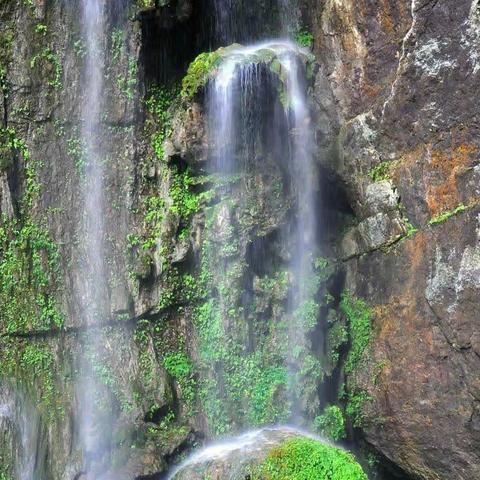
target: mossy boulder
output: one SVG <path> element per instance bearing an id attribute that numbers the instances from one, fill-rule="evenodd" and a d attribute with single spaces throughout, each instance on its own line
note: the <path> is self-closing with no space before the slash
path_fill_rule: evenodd
<path id="1" fill-rule="evenodd" d="M 174 480 L 227 480 L 301 480 L 367 480 L 367 476 L 352 454 L 334 446 L 322 442 L 291 428 L 266 428 L 261 430 L 250 432 L 224 443 L 205 448 L 191 457 L 170 477 Z"/>

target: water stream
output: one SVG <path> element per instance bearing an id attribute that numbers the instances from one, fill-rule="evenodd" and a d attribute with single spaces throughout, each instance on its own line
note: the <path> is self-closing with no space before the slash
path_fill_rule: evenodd
<path id="1" fill-rule="evenodd" d="M 212 148 L 210 170 L 224 177 L 235 173 L 245 175 L 253 162 L 261 162 L 264 157 L 272 157 L 287 170 L 287 187 L 292 200 L 292 228 L 283 230 L 282 244 L 289 248 L 291 279 L 287 312 L 288 330 L 286 339 L 284 362 L 289 372 L 289 400 L 292 407 L 292 417 L 301 422 L 302 410 L 297 393 L 301 388 L 300 379 L 308 346 L 307 332 L 316 322 L 315 288 L 312 284 L 314 257 L 316 245 L 316 223 L 315 200 L 317 177 L 313 160 L 314 145 L 307 96 L 307 75 L 308 53 L 287 39 L 260 43 L 249 46 L 236 46 L 228 48 L 208 90 L 210 133 Z M 220 211 L 223 232 L 232 229 L 230 214 Z M 225 311 L 232 307 L 227 296 L 220 291 L 220 303 Z M 233 186 L 229 192 L 227 183 L 224 194 L 226 198 L 233 197 Z M 278 105 L 266 115 L 264 104 Z M 211 268 L 224 269 L 223 265 L 218 263 Z M 242 307 L 245 312 L 249 307 L 247 302 Z M 218 272 L 215 278 L 221 278 L 223 272 Z M 242 342 L 240 334 L 236 341 Z"/>
<path id="2" fill-rule="evenodd" d="M 16 478 L 20 480 L 48 480 L 45 474 L 46 444 L 42 439 L 41 422 L 37 411 L 27 400 L 25 396 L 7 384 L 0 384 L 0 434 L 4 443 L 12 457 Z M 4 458 L 0 460 L 8 460 Z"/>
<path id="3" fill-rule="evenodd" d="M 222 62 L 208 88 L 207 96 L 209 131 L 212 146 L 209 167 L 212 173 L 225 177 L 248 169 L 248 162 L 255 161 L 259 149 L 264 156 L 278 157 L 278 161 L 286 170 L 289 181 L 286 188 L 292 201 L 290 227 L 282 230 L 282 243 L 290 249 L 288 267 L 290 274 L 287 313 L 288 327 L 282 362 L 288 372 L 288 400 L 290 415 L 285 419 L 298 425 L 302 423 L 304 411 L 299 396 L 308 347 L 308 332 L 311 327 L 305 319 L 316 308 L 310 283 L 314 272 L 317 224 L 315 203 L 317 182 L 314 160 L 314 142 L 307 94 L 309 53 L 286 38 L 257 43 L 252 45 L 231 47 L 223 56 Z M 83 221 L 81 236 L 82 262 L 77 274 L 76 295 L 80 302 L 80 316 L 83 325 L 94 327 L 109 319 L 107 277 L 105 270 L 105 204 L 103 177 L 102 126 L 105 68 L 106 37 L 105 0 L 81 0 L 81 27 L 86 49 L 84 62 L 81 142 L 84 149 L 84 173 L 82 181 Z M 78 360 L 78 376 L 76 380 L 76 407 L 77 440 L 83 454 L 83 470 L 90 480 L 101 478 L 101 471 L 105 470 L 111 432 L 108 409 L 100 409 L 95 396 L 100 388 L 87 353 L 97 351 L 104 341 L 100 328 L 91 328 L 85 335 L 82 355 Z M 268 446 L 270 441 L 302 433 L 294 427 L 276 427 L 245 432 L 236 438 L 208 447 L 187 460 L 186 465 L 219 458 L 234 451 L 251 453 L 256 445 Z M 34 443 L 39 426 L 36 419 L 28 421 L 23 414 L 17 428 L 23 453 L 17 463 L 21 466 L 20 480 L 36 479 L 34 469 L 39 466 Z M 218 30 L 221 40 L 231 42 L 238 33 L 235 20 L 229 16 L 235 3 L 229 0 L 226 4 L 215 0 Z M 13 405 L 0 403 L 0 425 L 12 420 Z M 230 308 L 229 299 L 219 292 L 223 312 Z M 265 117 L 263 107 L 270 102 L 272 116 Z M 289 0 L 281 0 L 282 13 L 288 10 Z M 223 219 L 223 228 L 229 230 L 229 215 Z M 247 37 L 251 34 L 245 26 L 240 35 Z M 283 15 L 283 31 L 290 30 Z M 224 195 L 229 197 L 228 182 L 224 188 Z M 246 343 L 240 333 L 236 341 Z M 185 464 L 171 474 L 172 479 Z M 225 412 L 229 409 L 225 404 L 220 406 Z M 242 426 L 248 428 L 248 419 Z M 249 310 L 245 301 L 244 310 Z"/>
<path id="4" fill-rule="evenodd" d="M 82 322 L 88 326 L 98 325 L 108 319 L 107 286 L 105 270 L 104 240 L 105 236 L 104 218 L 103 177 L 103 161 L 101 124 L 103 109 L 106 30 L 105 21 L 105 3 L 101 0 L 81 0 L 81 20 L 82 32 L 86 47 L 86 53 L 83 72 L 84 84 L 83 104 L 81 106 L 82 119 L 81 138 L 84 148 L 83 211 L 84 218 L 82 235 L 83 259 L 79 274 L 78 292 L 80 297 Z M 105 411 L 101 410 L 96 402 L 96 395 L 100 388 L 92 369 L 91 360 L 87 354 L 94 355 L 104 340 L 100 329 L 91 329 L 85 334 L 83 351 L 79 363 L 79 377 L 77 381 L 79 440 L 84 456 L 84 468 L 87 472 L 93 469 L 93 476 L 95 471 L 95 459 L 100 458 L 106 447 L 107 429 L 103 428 L 106 422 Z"/>

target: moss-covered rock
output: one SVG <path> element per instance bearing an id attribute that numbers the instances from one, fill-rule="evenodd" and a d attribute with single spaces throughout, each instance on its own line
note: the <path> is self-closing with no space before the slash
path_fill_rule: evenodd
<path id="1" fill-rule="evenodd" d="M 339 448 L 323 443 L 313 438 L 304 436 L 292 429 L 279 427 L 248 432 L 236 438 L 229 439 L 224 443 L 210 446 L 194 454 L 178 470 L 173 476 L 173 480 L 226 480 L 243 480 L 247 478 L 254 480 L 367 480 L 367 476 L 352 454 Z"/>

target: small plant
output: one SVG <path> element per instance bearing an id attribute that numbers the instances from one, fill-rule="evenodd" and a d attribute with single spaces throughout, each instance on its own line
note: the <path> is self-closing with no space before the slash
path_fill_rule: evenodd
<path id="1" fill-rule="evenodd" d="M 118 28 L 113 30 L 111 37 L 111 53 L 112 61 L 115 62 L 119 60 L 121 56 L 124 41 L 123 40 L 123 31 Z"/>
<path id="2" fill-rule="evenodd" d="M 323 414 L 315 418 L 314 425 L 317 431 L 321 434 L 335 441 L 336 441 L 346 438 L 345 421 L 342 410 L 338 406 L 330 405 L 325 408 Z"/>
<path id="3" fill-rule="evenodd" d="M 163 362 L 166 370 L 173 378 L 177 379 L 181 379 L 187 376 L 191 373 L 192 367 L 191 363 L 185 353 L 181 352 L 173 352 L 165 355 Z"/>
<path id="4" fill-rule="evenodd" d="M 432 226 L 440 224 L 444 222 L 452 217 L 469 209 L 470 207 L 462 203 L 455 208 L 451 210 L 445 211 L 433 217 L 428 223 L 428 224 Z"/>
<path id="5" fill-rule="evenodd" d="M 365 391 L 359 388 L 354 385 L 351 389 L 346 395 L 347 402 L 346 405 L 345 412 L 347 416 L 351 421 L 354 427 L 360 428 L 364 425 L 365 417 L 363 410 L 365 403 L 372 400 L 372 397 Z"/>
<path id="6" fill-rule="evenodd" d="M 180 387 L 183 399 L 184 400 L 190 414 L 193 414 L 193 406 L 195 398 L 196 386 L 196 382 L 193 376 L 193 366 L 191 361 L 185 353 L 182 350 L 174 352 L 170 352 L 164 355 L 163 362 L 164 366 L 167 371 L 176 381 Z"/>
<path id="7" fill-rule="evenodd" d="M 81 139 L 75 136 L 71 136 L 67 141 L 67 152 L 70 157 L 74 160 L 77 171 L 80 175 L 83 175 L 85 171 L 87 161 L 87 157 L 86 150 L 84 143 Z"/>
<path id="8" fill-rule="evenodd" d="M 74 42 L 73 46 L 73 50 L 74 50 L 76 56 L 80 58 L 84 58 L 87 54 L 87 49 L 85 43 L 83 39 L 79 39 Z"/>
<path id="9" fill-rule="evenodd" d="M 0 90 L 3 94 L 4 96 L 6 95 L 8 91 L 7 74 L 7 69 L 1 65 L 0 66 Z"/>
<path id="10" fill-rule="evenodd" d="M 36 55 L 30 60 L 30 66 L 33 70 L 39 63 L 43 62 L 47 68 L 53 70 L 53 78 L 46 82 L 55 89 L 60 89 L 62 85 L 62 78 L 63 70 L 58 55 L 51 50 L 50 48 L 46 48 L 40 53 Z"/>
<path id="11" fill-rule="evenodd" d="M 371 179 L 375 182 L 386 180 L 390 180 L 391 174 L 392 162 L 387 161 L 383 161 L 371 169 L 368 174 Z"/>
<path id="12" fill-rule="evenodd" d="M 314 39 L 313 34 L 306 30 L 300 30 L 295 36 L 295 40 L 297 44 L 303 47 L 310 48 L 312 47 Z"/>
<path id="13" fill-rule="evenodd" d="M 35 27 L 35 32 L 42 35 L 42 36 L 46 36 L 48 29 L 46 25 L 42 24 L 37 24 Z"/>

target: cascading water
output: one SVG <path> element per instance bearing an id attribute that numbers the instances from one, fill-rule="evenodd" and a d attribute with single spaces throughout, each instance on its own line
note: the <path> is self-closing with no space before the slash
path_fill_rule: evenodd
<path id="1" fill-rule="evenodd" d="M 293 417 L 300 421 L 302 412 L 297 392 L 301 388 L 299 377 L 305 362 L 305 352 L 308 347 L 307 330 L 313 326 L 306 324 L 305 317 L 311 312 L 315 318 L 315 304 L 311 285 L 313 273 L 312 265 L 316 243 L 315 234 L 316 228 L 314 199 L 317 181 L 313 158 L 313 138 L 306 94 L 306 65 L 308 61 L 308 53 L 289 41 L 263 43 L 247 47 L 234 47 L 227 49 L 209 90 L 210 135 L 212 140 L 211 171 L 224 177 L 234 174 L 244 175 L 260 149 L 265 154 L 280 157 L 276 160 L 288 169 L 289 184 L 288 189 L 292 197 L 294 222 L 292 230 L 284 233 L 283 244 L 288 245 L 291 250 L 290 270 L 292 274 L 288 310 L 288 331 L 285 337 L 284 362 L 288 367 L 289 375 L 288 395 Z M 265 118 L 265 112 L 261 110 L 262 96 L 271 94 L 272 89 L 279 98 L 273 98 L 271 102 L 283 106 L 269 113 L 270 117 Z M 229 300 L 220 289 L 219 300 L 223 313 L 233 306 L 228 304 Z M 229 223 L 230 214 L 220 210 L 221 223 Z M 224 321 L 225 331 L 234 331 L 236 326 Z M 233 196 L 227 185 L 226 198 Z M 241 331 L 234 341 L 241 342 Z M 247 310 L 249 305 L 243 305 L 242 310 Z M 222 264 L 212 268 L 223 269 Z M 227 231 L 229 227 L 224 225 L 223 230 Z"/>
<path id="2" fill-rule="evenodd" d="M 101 120 L 105 61 L 104 54 L 105 31 L 104 4 L 103 0 L 81 0 L 82 18 L 82 31 L 86 44 L 86 54 L 83 74 L 84 86 L 81 135 L 85 153 L 85 169 L 83 183 L 83 240 L 84 254 L 79 276 L 78 291 L 81 304 L 81 315 L 83 323 L 90 327 L 84 337 L 84 351 L 79 361 L 79 376 L 77 383 L 79 439 L 84 458 L 84 469 L 95 478 L 95 459 L 101 457 L 106 445 L 105 412 L 100 410 L 96 400 L 96 393 L 100 388 L 94 374 L 87 352 L 95 352 L 103 341 L 100 329 L 92 328 L 108 318 L 107 303 L 106 277 L 104 268 L 104 238 L 103 161 L 101 142 Z"/>
<path id="3" fill-rule="evenodd" d="M 38 413 L 22 394 L 15 392 L 8 384 L 2 384 L 0 388 L 0 433 L 4 446 L 8 445 L 13 462 L 15 478 L 19 480 L 46 480 L 45 465 L 46 452 L 45 447 L 45 442 L 41 441 L 41 425 Z M 0 458 L 0 467 L 3 467 L 2 462 L 9 463 L 6 458 Z"/>
<path id="4" fill-rule="evenodd" d="M 252 430 L 233 438 L 228 438 L 218 443 L 213 444 L 195 453 L 173 470 L 166 480 L 191 480 L 191 474 L 193 470 L 200 478 L 212 478 L 209 472 L 202 472 L 202 466 L 208 469 L 210 464 L 215 466 L 211 469 L 217 476 L 213 478 L 223 479 L 228 472 L 228 478 L 243 478 L 242 471 L 247 463 L 259 456 L 263 456 L 268 449 L 276 446 L 280 441 L 299 436 L 320 440 L 320 438 L 302 430 L 290 427 L 267 427 L 262 429 Z M 222 476 L 222 463 L 226 466 Z M 233 460 L 237 465 L 232 468 Z"/>
<path id="5" fill-rule="evenodd" d="M 285 36 L 296 33 L 299 27 L 299 14 L 295 0 L 266 0 L 252 8 L 251 4 L 244 0 L 212 0 L 213 14 L 213 37 L 216 45 L 227 45 L 234 42 L 257 41 L 271 37 L 273 32 L 267 29 L 275 26 L 275 32 Z"/>
<path id="6" fill-rule="evenodd" d="M 291 269 L 294 274 L 293 289 L 290 299 L 290 311 L 291 317 L 288 336 L 290 349 L 288 361 L 292 377 L 292 383 L 291 387 L 294 415 L 300 418 L 301 414 L 300 402 L 298 392 L 301 387 L 297 377 L 302 368 L 302 352 L 307 346 L 306 332 L 309 326 L 307 318 L 309 310 L 313 310 L 315 320 L 312 326 L 316 323 L 314 292 L 310 285 L 314 274 L 313 269 L 313 264 L 316 245 L 316 231 L 315 196 L 317 181 L 317 174 L 313 160 L 314 148 L 313 134 L 310 115 L 307 102 L 305 76 L 299 69 L 299 65 L 296 58 L 290 55 L 280 60 L 286 73 L 287 103 L 289 111 L 287 112 L 289 128 L 292 136 L 290 162 L 294 184 L 296 211 L 296 220 L 295 225 L 290 243 L 296 252 L 291 258 Z"/>
<path id="7" fill-rule="evenodd" d="M 318 306 L 314 298 L 318 287 L 315 280 L 315 258 L 317 245 L 315 200 L 318 181 L 314 160 L 314 141 L 307 94 L 307 69 L 311 67 L 309 53 L 288 40 L 266 41 L 247 47 L 233 45 L 222 50 L 220 65 L 212 76 L 207 92 L 210 140 L 210 173 L 225 178 L 242 177 L 248 191 L 248 173 L 254 163 L 273 157 L 284 177 L 284 194 L 291 202 L 290 217 L 281 233 L 281 243 L 288 251 L 289 289 L 284 321 L 287 325 L 284 331 L 281 326 L 274 344 L 283 344 L 280 349 L 281 361 L 287 370 L 286 395 L 277 402 L 286 406 L 270 417 L 270 422 L 289 420 L 298 426 L 302 424 L 306 406 L 301 404 L 302 376 L 309 375 L 310 369 L 321 370 L 317 360 L 309 354 L 309 333 L 318 321 Z M 224 280 L 231 274 L 226 263 L 217 259 L 209 264 L 213 277 L 218 284 L 217 293 L 222 326 L 211 324 L 210 328 L 220 329 L 224 332 L 219 336 L 228 344 L 238 345 L 236 355 L 251 351 L 249 359 L 266 354 L 248 340 L 251 336 L 231 318 L 230 311 L 237 310 L 248 318 L 250 298 L 242 301 L 240 306 L 233 304 Z M 233 440 L 207 449 L 193 456 L 183 465 L 172 473 L 170 478 L 188 478 L 188 468 L 198 462 L 210 462 L 217 455 L 229 455 L 238 448 L 247 459 L 259 444 L 264 430 L 248 432 Z M 229 232 L 234 231 L 234 209 L 225 206 L 217 210 L 217 247 L 222 250 L 230 240 Z M 215 367 L 217 394 L 216 411 L 224 415 L 231 407 L 228 400 L 229 380 L 226 376 L 229 366 Z M 283 34 L 289 34 L 295 27 L 290 0 L 281 0 L 278 5 Z M 217 23 L 225 17 L 231 21 L 224 23 L 223 37 L 234 38 L 230 8 L 217 8 Z M 232 181 L 224 181 L 222 194 L 226 199 L 240 196 Z M 290 427 L 276 427 L 275 431 L 280 435 L 300 434 Z M 237 420 L 233 422 L 244 429 L 249 427 L 249 419 Z M 260 386 L 263 380 L 253 377 L 252 382 Z M 315 409 L 318 405 L 317 399 L 310 402 Z M 249 197 L 245 190 L 239 198 Z M 280 365 L 275 372 L 281 372 Z"/>

